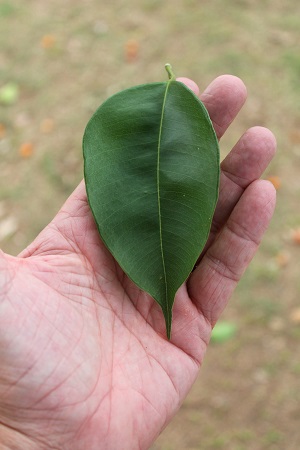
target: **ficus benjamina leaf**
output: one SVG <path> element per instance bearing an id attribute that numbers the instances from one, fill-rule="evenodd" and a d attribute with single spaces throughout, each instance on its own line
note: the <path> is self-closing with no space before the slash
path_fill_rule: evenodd
<path id="1" fill-rule="evenodd" d="M 124 90 L 112 96 L 99 107 L 88 123 L 83 137 L 84 171 L 88 200 L 102 239 L 123 270 L 138 287 L 150 294 L 161 307 L 165 318 L 167 335 L 170 339 L 173 304 L 176 292 L 189 276 L 207 240 L 218 195 L 219 177 L 219 151 L 218 142 L 209 116 L 204 106 L 188 87 L 175 79 L 170 65 L 165 65 L 169 75 L 169 81 L 141 85 Z"/>

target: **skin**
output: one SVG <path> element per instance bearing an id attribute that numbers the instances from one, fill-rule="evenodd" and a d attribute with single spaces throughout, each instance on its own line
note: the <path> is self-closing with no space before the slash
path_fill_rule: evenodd
<path id="1" fill-rule="evenodd" d="M 176 413 L 198 375 L 213 327 L 226 305 L 235 287 L 255 253 L 272 216 L 275 204 L 275 191 L 271 183 L 259 179 L 275 153 L 275 138 L 269 130 L 255 126 L 246 132 L 222 163 L 220 195 L 208 243 L 189 279 L 178 291 L 174 305 L 171 343 L 166 339 L 164 318 L 159 307 L 150 297 L 140 290 L 124 275 L 99 238 L 87 201 L 84 183 L 80 184 L 53 220 L 27 249 L 15 258 L 0 251 L 0 449 L 32 450 L 39 449 L 89 450 L 104 449 L 147 449 Z M 246 89 L 238 78 L 226 75 L 215 79 L 201 95 L 220 139 L 246 100 Z M 198 96 L 199 90 L 193 81 L 181 78 Z"/>

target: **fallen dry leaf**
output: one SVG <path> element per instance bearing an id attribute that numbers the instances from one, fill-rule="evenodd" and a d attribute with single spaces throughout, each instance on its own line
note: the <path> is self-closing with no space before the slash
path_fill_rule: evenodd
<path id="1" fill-rule="evenodd" d="M 277 191 L 280 188 L 282 183 L 280 177 L 278 176 L 270 176 L 266 179 L 271 182 Z"/>
<path id="2" fill-rule="evenodd" d="M 55 36 L 50 34 L 47 34 L 43 36 L 40 43 L 42 48 L 47 49 L 53 48 L 56 42 L 56 40 Z"/>
<path id="3" fill-rule="evenodd" d="M 292 230 L 291 236 L 292 240 L 295 244 L 300 245 L 300 228 Z"/>
<path id="4" fill-rule="evenodd" d="M 276 256 L 275 258 L 276 262 L 279 267 L 285 267 L 288 263 L 290 259 L 290 255 L 288 253 L 284 252 L 279 252 Z"/>
<path id="5" fill-rule="evenodd" d="M 124 50 L 125 52 L 125 58 L 127 62 L 132 62 L 137 59 L 138 54 L 139 50 L 139 42 L 133 39 L 129 39 L 125 44 Z"/>
<path id="6" fill-rule="evenodd" d="M 29 142 L 22 144 L 19 149 L 19 153 L 22 158 L 28 158 L 32 156 L 33 152 L 33 144 Z"/>

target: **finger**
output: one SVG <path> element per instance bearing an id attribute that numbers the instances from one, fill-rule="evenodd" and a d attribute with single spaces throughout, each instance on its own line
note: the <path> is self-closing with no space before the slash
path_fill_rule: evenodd
<path id="1" fill-rule="evenodd" d="M 218 138 L 220 139 L 239 112 L 246 100 L 247 96 L 247 91 L 243 82 L 237 77 L 229 75 L 223 75 L 216 78 L 206 89 L 200 96 L 201 101 L 205 104 L 215 129 Z"/>
<path id="2" fill-rule="evenodd" d="M 213 220 L 211 232 L 214 234 L 218 233 L 220 229 L 228 218 L 245 189 L 255 180 L 260 178 L 274 156 L 276 151 L 276 141 L 274 136 L 268 129 L 261 127 L 253 127 L 245 133 L 221 164 L 221 168 L 220 189 L 218 202 Z"/>
<path id="3" fill-rule="evenodd" d="M 199 96 L 199 92 L 200 92 L 198 85 L 192 80 L 188 78 L 182 77 L 176 78 L 176 80 L 180 82 L 181 82 L 187 86 L 187 87 L 193 91 L 196 96 Z"/>
<path id="4" fill-rule="evenodd" d="M 201 262 L 192 274 L 188 282 L 188 293 L 198 309 L 213 326 L 222 312 L 239 280 L 256 252 L 274 211 L 276 195 L 275 189 L 270 182 L 262 180 L 256 180 L 245 191 L 222 230 L 215 241 L 205 254 Z"/>
<path id="5" fill-rule="evenodd" d="M 223 75 L 215 79 L 200 96 L 201 101 L 202 101 L 207 109 L 215 129 L 218 138 L 220 139 L 238 113 L 245 102 L 247 95 L 246 87 L 240 79 L 234 76 L 228 75 Z M 183 83 L 193 91 L 198 97 L 199 93 L 199 89 L 196 83 L 188 78 L 181 77 L 176 80 Z"/>

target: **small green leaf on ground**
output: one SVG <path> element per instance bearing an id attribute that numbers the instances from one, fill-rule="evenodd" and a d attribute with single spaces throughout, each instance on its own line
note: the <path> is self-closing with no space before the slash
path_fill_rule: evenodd
<path id="1" fill-rule="evenodd" d="M 222 343 L 232 338 L 236 335 L 237 327 L 234 323 L 226 321 L 219 321 L 215 326 L 212 332 L 211 341 L 217 343 Z"/>
<path id="2" fill-rule="evenodd" d="M 19 88 L 17 84 L 13 82 L 8 82 L 0 88 L 0 103 L 4 105 L 11 105 L 17 102 L 19 95 Z"/>

